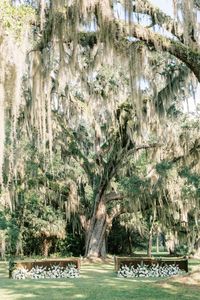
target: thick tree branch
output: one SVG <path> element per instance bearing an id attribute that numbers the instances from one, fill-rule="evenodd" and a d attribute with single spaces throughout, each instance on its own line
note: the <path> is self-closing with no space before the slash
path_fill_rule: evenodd
<path id="1" fill-rule="evenodd" d="M 105 196 L 105 201 L 108 202 L 112 201 L 123 200 L 125 196 L 124 194 L 113 192 L 110 193 Z"/>
<path id="2" fill-rule="evenodd" d="M 135 150 L 134 148 L 135 152 L 143 149 L 148 149 L 160 147 L 163 145 L 159 143 L 150 143 L 148 144 L 144 144 L 136 145 Z"/>
<path id="3" fill-rule="evenodd" d="M 177 38 L 182 42 L 183 42 L 183 30 L 182 28 L 173 18 L 166 14 L 161 10 L 153 5 L 147 0 L 142 0 L 144 1 L 136 1 L 136 2 L 133 6 L 133 12 L 143 14 L 150 16 L 152 21 L 152 25 L 151 26 L 157 25 L 161 26 Z M 121 4 L 125 1 L 120 0 Z"/>
<path id="4" fill-rule="evenodd" d="M 107 36 L 101 32 L 109 32 L 109 38 L 115 47 L 119 48 L 120 44 L 122 44 L 126 47 L 131 44 L 128 40 L 132 37 L 135 37 L 154 49 L 167 52 L 174 56 L 186 64 L 196 76 L 200 83 L 200 57 L 199 46 L 195 43 L 192 45 L 187 46 L 183 43 L 179 41 L 176 41 L 160 34 L 154 32 L 148 28 L 137 24 L 129 24 L 110 15 L 100 25 L 99 29 L 93 34 L 90 32 L 77 32 L 77 37 L 82 36 L 81 41 L 79 38 L 79 43 L 88 42 L 87 36 L 89 36 L 89 39 L 92 44 L 96 43 L 96 41 L 100 39 L 104 42 L 106 42 Z M 141 1 L 141 10 L 150 15 L 156 15 L 156 22 L 164 27 L 165 24 L 167 30 L 168 30 L 175 35 L 176 33 L 176 26 L 172 27 L 170 31 L 170 25 L 172 21 L 170 17 L 166 15 L 158 9 L 155 14 L 153 6 L 146 0 Z M 48 43 L 42 41 L 42 46 L 40 49 L 44 48 Z M 198 0 L 196 4 L 197 6 L 199 1 Z M 178 34 L 178 36 L 181 41 L 181 38 Z M 52 26 L 48 26 L 49 29 Z M 52 21 L 50 19 L 50 24 Z M 51 37 L 51 34 L 48 35 Z M 85 37 L 83 40 L 83 36 Z M 97 39 L 95 38 L 97 35 Z M 65 42 L 63 39 L 63 43 Z M 143 6 L 142 1 L 144 4 Z"/>
<path id="5" fill-rule="evenodd" d="M 199 139 L 194 142 L 194 146 L 189 150 L 187 154 L 174 157 L 171 161 L 173 163 L 174 163 L 178 162 L 182 160 L 184 161 L 191 156 L 197 151 L 200 151 L 200 143 Z M 199 161 L 199 159 L 197 159 L 196 162 L 197 164 Z M 194 166 L 194 161 L 192 163 Z"/>
<path id="6" fill-rule="evenodd" d="M 193 73 L 194 73 L 200 83 L 200 53 L 196 51 L 196 52 L 189 47 L 185 45 L 184 44 L 163 36 L 159 34 L 154 32 L 151 30 L 140 25 L 134 25 L 128 26 L 124 24 L 122 28 L 123 28 L 122 32 L 123 38 L 126 35 L 130 37 L 132 36 L 141 40 L 145 42 L 147 45 L 159 50 L 165 51 L 171 54 L 186 64 Z"/>
<path id="7" fill-rule="evenodd" d="M 79 215 L 80 219 L 81 225 L 85 231 L 88 230 L 89 225 L 89 221 L 87 220 L 85 215 Z"/>
<path id="8" fill-rule="evenodd" d="M 136 42 L 132 42 L 129 40 L 133 37 L 142 41 L 148 46 L 152 49 L 159 51 L 165 51 L 169 53 L 174 56 L 185 64 L 195 75 L 200 83 L 200 54 L 198 46 L 195 50 L 191 46 L 187 46 L 179 41 L 177 41 L 162 35 L 154 32 L 150 29 L 140 25 L 136 24 L 131 25 L 116 19 L 112 19 L 107 22 L 107 27 L 112 28 L 113 36 L 112 34 L 113 41 L 113 45 L 116 49 L 118 51 L 123 48 L 124 49 L 130 49 L 130 45 Z M 90 32 L 90 40 L 95 41 L 94 37 L 100 35 L 96 31 L 92 36 Z M 88 33 L 84 32 L 80 33 L 82 38 L 81 41 L 87 38 Z"/>
<path id="9" fill-rule="evenodd" d="M 198 9 L 200 10 L 200 0 L 195 0 L 194 2 L 194 6 Z"/>
<path id="10" fill-rule="evenodd" d="M 112 223 L 113 219 L 117 217 L 122 214 L 127 212 L 127 209 L 123 206 L 121 204 L 117 204 L 117 205 L 113 207 L 109 215 L 107 215 L 107 221 L 108 223 Z"/>
<path id="11" fill-rule="evenodd" d="M 185 44 L 179 41 L 179 42 L 154 32 L 146 27 L 136 24 L 128 24 L 122 21 L 115 18 L 110 18 L 112 19 L 108 20 L 107 26 L 113 29 L 113 23 L 116 27 L 116 42 L 118 38 L 121 43 L 125 39 L 129 39 L 130 37 L 134 37 L 139 39 L 155 49 L 158 50 L 166 51 L 174 56 L 179 59 L 187 65 L 195 75 L 200 83 L 200 55 L 199 48 L 198 44 L 186 46 Z M 158 19 L 164 19 L 167 23 L 171 23 L 171 21 L 165 14 L 158 10 L 157 13 L 159 17 Z M 145 0 L 140 2 L 147 6 L 146 10 L 152 11 L 153 15 L 153 8 L 150 6 L 148 1 Z"/>
<path id="12" fill-rule="evenodd" d="M 130 156 L 134 155 L 137 151 L 145 149 L 150 149 L 159 147 L 163 146 L 163 145 L 157 142 L 155 143 L 151 143 L 147 144 L 147 143 L 137 145 L 132 149 L 129 150 L 126 154 L 126 158 L 128 158 Z"/>

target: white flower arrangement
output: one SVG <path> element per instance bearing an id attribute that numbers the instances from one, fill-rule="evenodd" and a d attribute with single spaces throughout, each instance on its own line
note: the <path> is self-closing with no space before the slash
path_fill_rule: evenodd
<path id="1" fill-rule="evenodd" d="M 67 265 L 69 266 L 64 267 L 57 265 L 53 265 L 49 267 L 43 266 L 45 267 L 40 266 L 36 266 L 29 270 L 23 267 L 15 269 L 12 273 L 12 278 L 15 279 L 28 279 L 26 278 L 35 279 L 44 279 L 49 278 L 47 279 L 62 278 L 75 278 L 79 277 L 79 271 L 75 265 L 71 264 Z"/>
<path id="2" fill-rule="evenodd" d="M 120 268 L 118 272 L 118 277 L 123 277 L 127 278 L 136 277 L 166 277 L 173 276 L 178 274 L 182 274 L 183 272 L 178 266 L 174 264 L 170 265 L 164 265 L 162 266 L 157 264 L 149 265 L 144 265 L 146 264 L 140 265 L 138 264 L 136 268 L 133 266 L 129 266 L 125 265 Z"/>
<path id="3" fill-rule="evenodd" d="M 17 268 L 19 269 L 15 269 L 12 273 L 12 278 L 15 279 L 24 279 L 29 278 L 28 273 L 29 273 L 27 269 L 25 268 Z"/>

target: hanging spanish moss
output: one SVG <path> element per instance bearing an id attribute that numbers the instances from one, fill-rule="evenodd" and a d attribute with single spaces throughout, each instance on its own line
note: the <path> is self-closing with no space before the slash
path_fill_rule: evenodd
<path id="1" fill-rule="evenodd" d="M 2 35 L 1 52 L 1 114 L 1 143 L 0 164 L 0 168 L 2 173 L 3 157 L 3 152 L 4 154 L 3 146 L 5 139 L 5 124 L 7 119 L 11 121 L 11 126 L 10 137 L 12 141 L 12 146 L 13 148 L 16 141 L 16 133 L 17 119 L 19 115 L 20 106 L 24 103 L 22 96 L 22 78 L 24 74 L 25 70 L 25 64 L 26 52 L 28 45 L 28 37 L 24 36 L 24 42 L 22 46 L 18 46 L 13 38 L 8 36 Z M 10 163 L 14 168 L 14 162 L 11 154 L 11 159 Z M 2 174 L 0 177 L 1 184 L 2 182 Z"/>
<path id="2" fill-rule="evenodd" d="M 15 174 L 15 163 L 14 150 L 16 142 L 17 120 L 19 115 L 20 107 L 24 103 L 22 95 L 22 81 L 26 68 L 26 58 L 27 50 L 30 49 L 29 36 L 29 25 L 24 26 L 22 22 L 29 23 L 33 16 L 33 11 L 29 8 L 22 8 L 21 13 L 22 13 L 20 21 L 17 14 L 19 9 L 13 10 L 8 0 L 2 0 L 0 6 L 1 15 L 0 38 L 0 44 L 1 50 L 0 59 L 1 79 L 0 77 L 1 108 L 0 112 L 1 116 L 0 137 L 1 137 L 0 154 L 0 184 L 3 185 L 2 172 L 4 157 L 4 147 L 6 126 L 10 126 L 10 131 L 7 130 L 7 136 L 11 141 L 11 152 L 8 171 L 9 174 Z M 8 22 L 11 26 L 6 26 Z"/>

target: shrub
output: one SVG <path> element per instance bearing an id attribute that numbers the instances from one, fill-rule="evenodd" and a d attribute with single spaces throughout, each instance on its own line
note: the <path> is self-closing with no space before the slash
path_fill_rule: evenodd
<path id="1" fill-rule="evenodd" d="M 189 254 L 189 247 L 186 245 L 177 245 L 175 249 L 175 253 L 178 255 L 183 256 L 185 256 Z"/>

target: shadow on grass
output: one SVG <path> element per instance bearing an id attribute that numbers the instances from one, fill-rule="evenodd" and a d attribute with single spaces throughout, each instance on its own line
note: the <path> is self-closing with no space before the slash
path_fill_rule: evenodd
<path id="1" fill-rule="evenodd" d="M 186 286 L 172 282 L 166 282 L 160 279 L 155 280 L 143 279 L 133 279 L 117 278 L 113 265 L 98 264 L 84 265 L 81 268 L 80 278 L 72 279 L 27 280 L 19 281 L 6 278 L 8 276 L 6 273 L 6 264 L 0 266 L 0 299 L 3 300 L 20 300 L 24 299 L 51 300 L 49 299 L 61 300 L 65 299 L 70 300 L 80 299 L 89 300 L 133 300 L 155 300 L 159 299 L 166 300 L 199 300 L 200 287 Z"/>
<path id="2" fill-rule="evenodd" d="M 4 262 L 0 262 L 0 281 L 2 277 L 3 278 L 9 277 L 8 276 L 8 263 Z"/>

